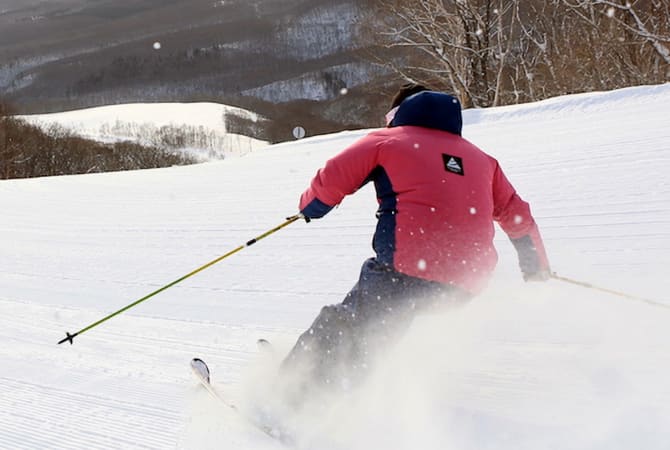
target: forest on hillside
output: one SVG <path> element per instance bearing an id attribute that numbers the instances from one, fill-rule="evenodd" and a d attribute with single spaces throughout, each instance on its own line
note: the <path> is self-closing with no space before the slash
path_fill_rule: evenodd
<path id="1" fill-rule="evenodd" d="M 39 17 L 10 11 L 0 12 L 0 31 L 8 38 L 0 43 L 0 96 L 10 100 L 21 113 L 49 112 L 117 103 L 171 101 L 212 101 L 250 109 L 270 119 L 267 130 L 257 130 L 256 138 L 274 141 L 292 139 L 291 131 L 298 123 L 314 134 L 379 125 L 395 89 L 404 81 L 417 82 L 458 95 L 466 107 L 484 107 L 535 101 L 559 95 L 670 81 L 670 0 L 337 0 L 286 0 L 210 2 L 203 0 L 161 2 L 154 0 L 143 0 L 134 6 L 107 3 L 104 10 L 92 3 L 83 11 L 51 11 Z M 76 25 L 77 34 L 65 32 Z"/>
<path id="2" fill-rule="evenodd" d="M 11 106 L 0 101 L 0 179 L 32 178 L 37 177 L 93 173 L 168 167 L 176 165 L 192 164 L 198 162 L 197 158 L 174 149 L 169 141 L 180 136 L 173 133 L 165 135 L 166 141 L 160 145 L 150 146 L 128 141 L 104 143 L 80 137 L 70 131 L 58 126 L 52 126 L 45 130 L 15 117 Z"/>
<path id="3" fill-rule="evenodd" d="M 361 36 L 363 40 L 376 40 L 386 52 L 374 59 L 406 80 L 418 82 L 457 94 L 467 107 L 485 107 L 528 102 L 564 94 L 605 90 L 637 85 L 662 83 L 670 80 L 670 0 L 405 0 L 371 0 Z"/>
<path id="4" fill-rule="evenodd" d="M 299 125 L 310 135 L 380 126 L 394 92 L 401 83 L 412 82 L 458 95 L 466 108 L 480 108 L 530 102 L 566 94 L 670 82 L 670 0 L 360 0 L 315 1 L 289 0 L 256 2 L 254 8 L 242 1 L 218 3 L 196 0 L 184 14 L 184 1 L 144 0 L 133 7 L 106 3 L 106 10 L 94 9 L 87 14 L 51 11 L 52 16 L 16 16 L 21 9 L 0 11 L 0 31 L 12 39 L 0 41 L 0 45 L 0 100 L 14 104 L 0 115 L 0 175 L 4 178 L 137 168 L 186 163 L 172 151 L 185 137 L 172 133 L 147 151 L 124 144 L 113 146 L 78 139 L 61 129 L 41 130 L 10 118 L 6 112 L 42 112 L 128 102 L 181 101 L 212 101 L 242 107 L 265 117 L 260 123 L 232 119 L 227 130 L 270 142 L 293 140 L 292 130 Z M 74 23 L 84 24 L 73 37 L 61 28 Z M 135 22 L 157 16 L 140 30 Z M 69 154 L 56 164 L 58 149 Z"/>

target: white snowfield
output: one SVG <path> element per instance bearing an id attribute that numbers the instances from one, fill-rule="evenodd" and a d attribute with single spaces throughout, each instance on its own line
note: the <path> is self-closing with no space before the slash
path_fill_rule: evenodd
<path id="1" fill-rule="evenodd" d="M 226 118 L 237 117 L 255 122 L 259 120 L 259 116 L 251 111 L 227 105 L 207 102 L 198 103 L 139 103 L 111 105 L 70 111 L 59 113 L 18 116 L 28 122 L 45 129 L 57 126 L 82 137 L 108 142 L 127 140 L 148 145 L 160 145 L 166 135 L 181 135 L 187 147 L 182 150 L 196 157 L 200 162 L 232 156 L 240 156 L 267 146 L 267 142 L 231 132 L 226 128 Z"/>
<path id="2" fill-rule="evenodd" d="M 370 255 L 376 202 L 370 185 L 348 198 L 324 219 L 294 224 L 75 338 L 74 344 L 55 345 L 61 339 L 233 249 L 296 214 L 298 198 L 319 166 L 367 131 L 352 131 L 273 146 L 245 157 L 187 167 L 0 182 L 0 449 L 203 449 L 278 449 L 283 447 L 218 406 L 193 379 L 188 363 L 195 355 L 209 362 L 215 386 L 233 396 L 254 388 L 249 380 L 258 378 L 256 338 L 267 338 L 284 352 L 310 324 L 322 305 L 339 302 L 356 281 L 361 262 Z M 503 232 L 498 231 L 499 267 L 487 291 L 466 306 L 437 317 L 421 319 L 359 394 L 304 427 L 303 449 L 551 449 L 670 449 L 670 280 L 670 84 L 553 99 L 535 104 L 465 112 L 464 135 L 497 158 L 522 196 L 532 204 L 554 271 L 564 276 L 661 302 L 667 308 L 553 280 L 543 283 L 523 283 L 514 251 Z M 270 381 L 271 369 L 260 372 Z"/>

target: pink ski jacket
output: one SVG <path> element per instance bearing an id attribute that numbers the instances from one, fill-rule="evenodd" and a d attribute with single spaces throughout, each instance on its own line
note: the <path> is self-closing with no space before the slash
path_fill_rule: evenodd
<path id="1" fill-rule="evenodd" d="M 377 213 L 378 222 L 373 240 L 373 247 L 379 261 L 406 275 L 456 286 L 474 294 L 483 289 L 497 263 L 497 254 L 493 244 L 494 230 L 493 221 L 497 221 L 516 246 L 522 271 L 531 274 L 540 270 L 548 270 L 549 265 L 541 238 L 528 204 L 520 198 L 504 174 L 497 161 L 460 136 L 460 105 L 456 104 L 458 116 L 454 122 L 454 97 L 434 92 L 422 92 L 406 99 L 401 105 L 391 127 L 372 132 L 331 159 L 319 170 L 300 200 L 300 210 L 307 218 L 321 217 L 370 180 L 374 183 L 379 205 Z M 445 110 L 448 115 L 441 125 L 419 126 L 405 123 L 434 121 Z M 444 102 L 452 103 L 445 109 L 434 109 Z M 425 119 L 426 108 L 432 109 L 429 120 Z"/>

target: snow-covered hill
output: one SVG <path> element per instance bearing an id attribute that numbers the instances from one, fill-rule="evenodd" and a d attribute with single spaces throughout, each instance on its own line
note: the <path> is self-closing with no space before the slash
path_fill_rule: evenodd
<path id="1" fill-rule="evenodd" d="M 72 0 L 53 2 L 18 0 L 4 0 L 0 6 L 0 87 L 4 100 L 13 102 L 24 111 L 39 112 L 134 101 L 154 102 L 213 98 L 225 102 L 243 95 L 272 102 L 336 99 L 342 87 L 354 88 L 368 83 L 379 75 L 380 69 L 360 59 L 360 2 L 349 0 L 187 0 L 140 0 L 123 4 L 109 0 Z M 289 90 L 279 93 L 276 86 L 290 86 Z M 259 108 L 265 107 L 256 100 L 247 99 Z M 322 111 L 323 104 L 315 105 L 313 111 Z M 342 97 L 345 102 L 355 102 L 354 98 Z M 274 110 L 265 106 L 268 114 Z M 352 123 L 344 117 L 343 123 Z"/>
<path id="2" fill-rule="evenodd" d="M 376 203 L 370 186 L 361 190 L 322 220 L 292 225 L 77 338 L 74 345 L 56 345 L 66 330 L 74 332 L 266 231 L 296 212 L 297 199 L 318 166 L 366 131 L 353 131 L 283 144 L 239 158 L 188 167 L 0 182 L 0 441 L 0 449 L 187 448 L 261 449 L 282 448 L 214 404 L 194 383 L 187 364 L 196 355 L 209 361 L 216 385 L 235 395 L 259 373 L 255 340 L 265 336 L 285 349 L 310 322 L 323 304 L 340 301 L 356 279 L 361 262 L 369 255 Z M 439 318 L 419 320 L 362 396 L 306 427 L 305 448 L 336 449 L 665 449 L 670 448 L 670 350 L 670 309 L 555 281 L 526 285 L 520 280 L 513 248 L 499 232 L 500 264 L 490 288 L 469 306 Z M 656 300 L 669 306 L 667 269 L 670 262 L 670 126 L 670 84 L 554 99 L 536 104 L 465 113 L 464 135 L 498 158 L 522 196 L 530 201 L 545 238 L 553 269 L 562 275 Z"/>
<path id="3" fill-rule="evenodd" d="M 47 130 L 54 125 L 80 136 L 104 142 L 128 140 L 147 145 L 164 146 L 165 141 L 170 142 L 178 140 L 165 138 L 178 137 L 184 144 L 177 149 L 187 152 L 200 160 L 222 159 L 227 156 L 239 156 L 267 146 L 267 142 L 230 132 L 226 126 L 227 117 L 233 117 L 255 122 L 259 119 L 259 115 L 240 108 L 213 103 L 141 103 L 104 106 L 58 113 L 18 116 L 24 120 Z"/>

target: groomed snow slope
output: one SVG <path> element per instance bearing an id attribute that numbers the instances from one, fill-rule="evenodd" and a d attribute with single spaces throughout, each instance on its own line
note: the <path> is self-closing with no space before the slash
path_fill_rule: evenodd
<path id="1" fill-rule="evenodd" d="M 76 338 L 74 345 L 56 345 L 66 330 L 74 332 L 266 231 L 296 212 L 297 199 L 319 166 L 366 131 L 353 131 L 279 145 L 243 158 L 179 168 L 0 182 L 0 449 L 182 448 L 267 449 L 282 448 L 220 409 L 193 382 L 187 363 L 195 355 L 208 360 L 218 386 L 237 393 L 257 359 L 256 338 L 266 337 L 285 349 L 311 321 L 323 304 L 338 302 L 355 282 L 361 262 L 370 255 L 376 201 L 368 185 L 322 220 L 293 225 Z M 388 362 L 383 375 L 374 376 L 354 408 L 338 408 L 305 443 L 305 448 L 372 449 L 670 449 L 670 309 L 559 282 L 524 285 L 517 270 L 515 253 L 502 232 L 498 232 L 499 268 L 487 291 L 465 308 L 434 320 L 420 320 Z M 464 135 L 497 158 L 523 197 L 529 201 L 543 233 L 553 268 L 559 274 L 670 304 L 667 270 L 670 262 L 670 126 L 670 84 L 560 98 L 529 105 L 465 112 Z"/>

